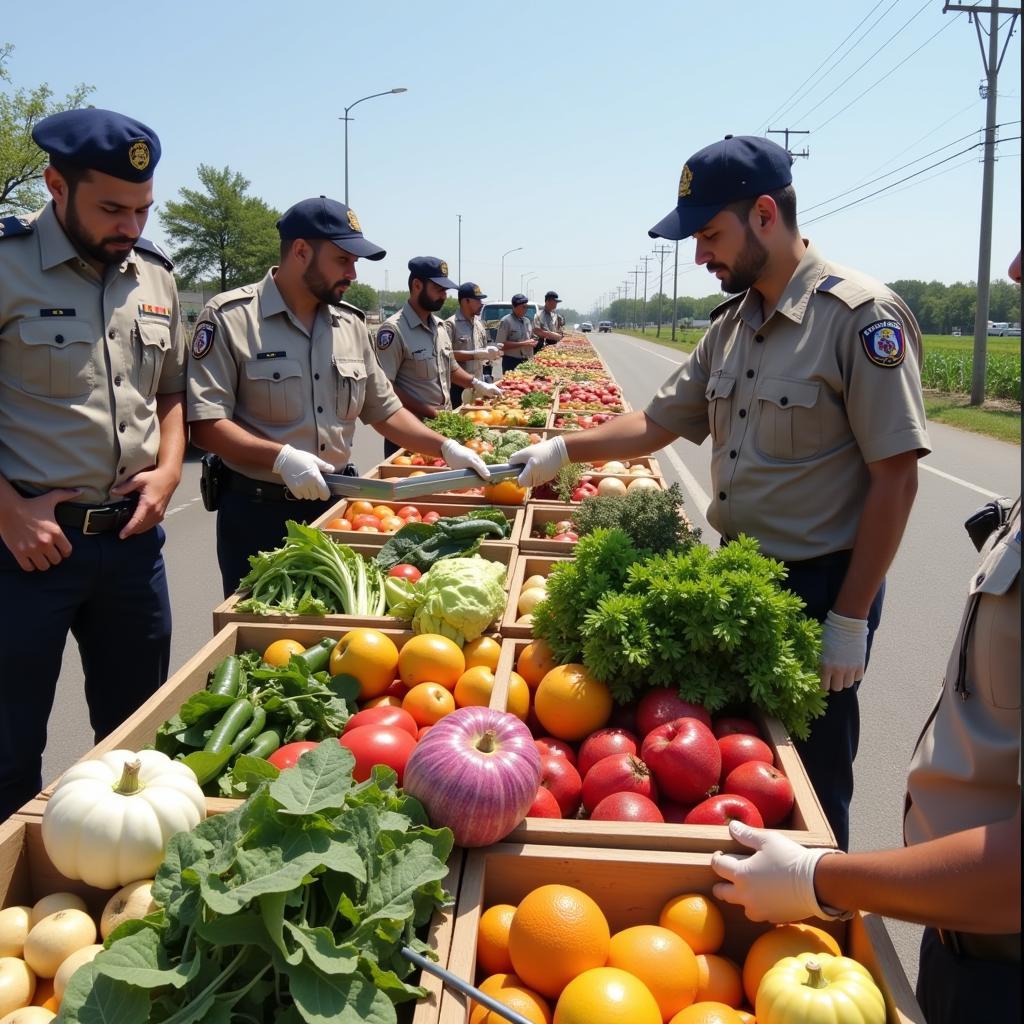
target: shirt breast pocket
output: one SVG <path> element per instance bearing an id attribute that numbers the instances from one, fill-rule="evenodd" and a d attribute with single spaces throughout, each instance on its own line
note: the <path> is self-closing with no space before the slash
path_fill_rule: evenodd
<path id="1" fill-rule="evenodd" d="M 364 363 L 358 360 L 344 360 L 335 358 L 335 366 L 337 374 L 337 396 L 336 407 L 337 415 L 341 420 L 348 421 L 354 420 L 362 410 L 365 399 L 367 383 L 367 375 Z"/>
<path id="2" fill-rule="evenodd" d="M 23 319 L 18 326 L 21 343 L 20 362 L 20 379 L 22 388 L 28 393 L 40 396 L 67 399 L 82 398 L 90 394 L 96 382 L 96 370 L 93 347 L 97 340 L 87 322 L 57 318 Z"/>
<path id="3" fill-rule="evenodd" d="M 977 668 L 977 677 L 974 682 L 981 697 L 995 707 L 1003 709 L 1019 709 L 1021 705 L 1020 646 L 1020 602 L 1019 581 L 1021 562 L 1020 541 L 1008 538 L 996 545 L 984 561 L 972 583 L 971 592 L 977 595 L 978 605 L 970 642 L 973 648 L 973 661 Z"/>
<path id="4" fill-rule="evenodd" d="M 293 422 L 302 416 L 303 401 L 301 368 L 297 360 L 287 359 L 251 360 L 246 362 L 240 384 L 241 397 L 243 406 L 252 417 L 269 424 L 284 424 Z"/>
<path id="5" fill-rule="evenodd" d="M 437 365 L 434 352 L 429 350 L 411 352 L 412 372 L 416 379 L 425 381 L 435 379 L 437 372 Z"/>
<path id="6" fill-rule="evenodd" d="M 728 437 L 731 427 L 731 414 L 735 381 L 735 377 L 716 371 L 708 382 L 705 394 L 708 405 L 708 419 L 714 443 L 724 443 Z"/>
<path id="7" fill-rule="evenodd" d="M 798 461 L 815 457 L 822 449 L 822 429 L 820 401 L 821 386 L 819 382 L 776 377 L 764 379 L 757 392 L 758 418 L 755 444 L 759 453 L 766 457 L 782 461 Z"/>
<path id="8" fill-rule="evenodd" d="M 141 395 L 150 398 L 156 393 L 165 356 L 170 346 L 170 328 L 168 324 L 142 321 L 137 321 L 136 328 L 140 343 L 138 386 Z"/>

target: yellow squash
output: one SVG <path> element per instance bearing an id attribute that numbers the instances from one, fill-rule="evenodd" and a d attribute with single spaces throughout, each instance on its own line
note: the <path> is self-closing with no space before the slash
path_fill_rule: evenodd
<path id="1" fill-rule="evenodd" d="M 758 1024 L 886 1024 L 886 1011 L 883 997 L 867 970 L 853 959 L 820 953 L 802 953 L 797 956 L 783 958 L 763 976 L 757 991 L 755 1014 Z"/>

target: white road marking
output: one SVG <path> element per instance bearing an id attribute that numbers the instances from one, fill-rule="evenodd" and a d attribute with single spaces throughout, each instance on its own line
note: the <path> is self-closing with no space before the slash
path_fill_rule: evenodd
<path id="1" fill-rule="evenodd" d="M 642 344 L 633 340 L 627 336 L 621 335 L 616 336 L 621 338 L 634 347 L 641 349 L 650 355 L 679 366 L 683 360 L 679 360 L 670 358 L 653 351 L 649 348 Z"/>
<path id="2" fill-rule="evenodd" d="M 991 499 L 994 499 L 1001 496 L 996 493 L 953 475 L 947 473 L 920 461 L 919 463 L 920 468 L 936 475 L 944 479 L 967 488 Z"/>
<path id="3" fill-rule="evenodd" d="M 201 500 L 201 497 L 196 497 L 181 505 L 175 507 L 166 512 L 164 518 L 168 518 L 178 512 L 186 509 L 197 502 Z"/>

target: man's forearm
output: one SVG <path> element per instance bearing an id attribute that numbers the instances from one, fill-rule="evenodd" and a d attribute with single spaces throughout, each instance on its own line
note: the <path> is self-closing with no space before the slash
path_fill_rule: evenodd
<path id="1" fill-rule="evenodd" d="M 868 465 L 871 477 L 853 548 L 850 564 L 833 608 L 837 614 L 852 618 L 865 619 L 900 544 L 917 491 L 917 453 L 910 452 Z"/>
<path id="2" fill-rule="evenodd" d="M 965 831 L 903 849 L 822 857 L 817 866 L 813 882 L 820 903 L 843 910 L 863 910 L 899 919 L 956 931 L 991 934 L 1017 932 L 1021 928 L 1020 815 L 1013 819 Z"/>
<path id="3" fill-rule="evenodd" d="M 585 462 L 615 458 L 631 458 L 652 453 L 675 441 L 677 435 L 655 423 L 642 411 L 636 411 L 613 418 L 597 427 L 564 435 L 567 453 L 572 462 Z"/>
<path id="4" fill-rule="evenodd" d="M 156 399 L 157 415 L 160 426 L 160 441 L 157 458 L 158 468 L 174 472 L 175 476 L 180 480 L 186 447 L 185 394 L 180 392 L 171 394 L 157 394 Z"/>
<path id="5" fill-rule="evenodd" d="M 409 410 L 403 408 L 383 421 L 373 425 L 375 430 L 394 443 L 410 451 L 425 455 L 440 456 L 441 446 L 445 438 L 426 426 Z"/>
<path id="6" fill-rule="evenodd" d="M 191 422 L 191 435 L 194 443 L 205 450 L 218 455 L 232 463 L 251 466 L 265 470 L 271 470 L 283 445 L 258 436 L 230 419 L 216 419 Z"/>
<path id="7" fill-rule="evenodd" d="M 453 367 L 451 371 L 450 378 L 452 384 L 464 388 L 471 388 L 475 379 L 473 375 L 461 367 Z"/>

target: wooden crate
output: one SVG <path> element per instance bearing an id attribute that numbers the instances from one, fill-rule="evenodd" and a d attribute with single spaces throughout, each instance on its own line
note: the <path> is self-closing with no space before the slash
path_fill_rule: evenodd
<path id="1" fill-rule="evenodd" d="M 618 474 L 606 474 L 596 471 L 591 471 L 584 475 L 590 476 L 590 482 L 597 486 L 603 479 L 613 479 L 626 482 L 631 478 Z M 663 490 L 667 487 L 665 479 L 659 475 L 653 475 L 645 478 L 654 481 L 658 488 Z M 532 503 L 539 506 L 555 504 L 565 506 L 563 502 L 541 499 L 532 499 Z M 570 504 L 575 507 L 580 502 L 571 502 Z"/>
<path id="2" fill-rule="evenodd" d="M 43 896 L 56 892 L 74 892 L 84 899 L 90 912 L 97 921 L 114 890 L 98 890 L 80 881 L 68 879 L 56 870 L 43 846 L 40 819 L 19 814 L 0 825 L 0 908 L 15 905 L 31 905 Z M 464 862 L 464 851 L 456 847 L 449 858 L 447 875 L 442 884 L 451 895 L 453 902 L 433 914 L 424 939 L 437 955 L 440 966 L 447 966 L 454 932 L 454 922 Z M 420 982 L 429 994 L 416 1003 L 410 1024 L 437 1024 L 444 984 L 432 974 L 424 973 Z"/>
<path id="3" fill-rule="evenodd" d="M 507 838 L 513 842 L 589 847 L 602 847 L 711 853 L 716 850 L 750 852 L 733 840 L 725 826 L 619 822 L 566 819 L 526 818 Z M 764 739 L 774 754 L 776 766 L 787 776 L 794 790 L 795 801 L 788 827 L 777 831 L 807 847 L 836 847 L 836 840 L 801 760 L 786 729 L 778 720 L 754 710 L 748 716 L 758 724 Z M 521 651 L 530 641 L 526 639 L 505 638 L 497 669 L 492 707 L 506 709 L 510 678 Z M 534 568 L 539 570 L 550 559 L 535 559 Z M 530 556 L 523 556 L 521 562 L 531 562 Z"/>
<path id="4" fill-rule="evenodd" d="M 363 616 L 336 614 L 321 616 L 278 615 L 264 616 L 235 611 L 235 606 L 245 597 L 243 593 L 237 591 L 215 608 L 213 612 L 213 628 L 215 634 L 231 623 L 273 623 L 319 625 L 329 630 L 336 628 L 344 630 L 362 626 L 402 629 L 405 624 L 404 620 L 391 616 Z M 506 568 L 506 590 L 510 587 L 517 557 L 516 547 L 507 542 L 488 542 L 480 545 L 479 554 L 482 558 L 503 564 Z M 348 546 L 361 555 L 371 558 L 379 551 L 379 546 L 354 544 Z"/>
<path id="5" fill-rule="evenodd" d="M 479 918 L 484 909 L 499 903 L 517 905 L 528 892 L 543 884 L 558 883 L 581 889 L 598 902 L 608 919 L 612 933 L 633 925 L 656 924 L 661 906 L 675 895 L 698 892 L 710 894 L 713 884 L 721 879 L 710 868 L 710 854 L 646 852 L 637 850 L 601 850 L 501 844 L 468 852 L 464 869 L 448 968 L 458 977 L 476 977 L 476 947 Z M 885 998 L 888 1024 L 924 1024 L 924 1018 L 880 916 L 861 913 L 848 922 L 812 922 L 835 936 L 844 951 L 869 970 Z M 742 964 L 749 945 L 771 926 L 748 921 L 741 907 L 719 902 L 726 925 L 723 954 Z M 469 1017 L 469 1000 L 452 990 L 446 991 L 441 1002 L 440 1024 L 466 1024 Z"/>
<path id="6" fill-rule="evenodd" d="M 572 557 L 575 544 L 571 542 L 532 537 L 533 530 L 538 527 L 543 531 L 548 524 L 570 519 L 576 506 L 572 504 L 556 503 L 533 502 L 527 503 L 518 546 L 521 553 L 520 558 L 526 553 L 559 558 Z"/>
<path id="7" fill-rule="evenodd" d="M 509 599 L 500 626 L 502 636 L 508 638 L 532 638 L 532 626 L 518 624 L 518 603 L 525 580 L 534 575 L 548 576 L 554 565 L 568 559 L 528 554 L 521 554 L 517 559 L 511 580 L 509 591 Z"/>
<path id="8" fill-rule="evenodd" d="M 394 534 L 376 534 L 351 531 L 327 530 L 325 525 L 335 518 L 343 517 L 346 510 L 355 499 L 343 499 L 310 525 L 326 531 L 334 540 L 349 545 L 383 546 Z M 467 513 L 466 505 L 433 502 L 429 497 L 425 500 L 399 501 L 373 501 L 374 506 L 384 506 L 395 511 L 413 504 L 423 514 L 434 511 L 442 517 L 461 516 Z M 489 543 L 504 543 L 517 546 L 521 536 L 524 513 L 523 506 L 496 506 L 490 506 L 502 512 L 511 524 L 511 534 L 502 541 L 494 540 Z"/>

